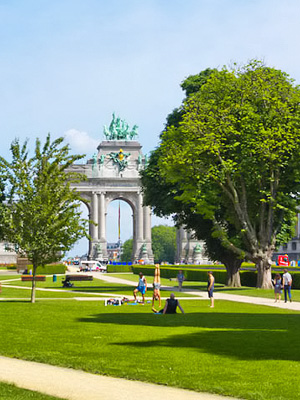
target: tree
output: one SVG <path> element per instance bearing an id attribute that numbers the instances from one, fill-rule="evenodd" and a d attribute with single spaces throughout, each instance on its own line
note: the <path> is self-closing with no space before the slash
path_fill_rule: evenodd
<path id="1" fill-rule="evenodd" d="M 141 172 L 141 179 L 144 195 L 144 203 L 151 206 L 154 213 L 159 217 L 172 215 L 177 226 L 181 225 L 188 229 L 192 229 L 195 233 L 196 239 L 205 241 L 206 252 L 210 259 L 217 261 L 221 261 L 225 266 L 227 271 L 227 285 L 239 287 L 240 283 L 239 269 L 243 259 L 224 246 L 219 238 L 214 236 L 212 221 L 206 218 L 198 212 L 195 212 L 195 204 L 191 203 L 187 204 L 177 199 L 182 192 L 179 186 L 176 182 L 167 182 L 159 166 L 159 160 L 162 156 L 162 152 L 160 146 L 151 153 L 147 168 Z M 187 98 L 197 92 L 203 84 L 205 84 L 211 74 L 218 70 L 212 69 L 206 69 L 198 74 L 187 78 L 180 86 L 185 90 Z M 184 107 L 181 106 L 168 115 L 167 120 L 166 129 L 173 127 L 179 127 L 184 115 Z M 233 240 L 237 241 L 237 234 L 233 225 L 222 221 L 223 226 L 227 226 L 228 233 Z M 219 210 L 214 217 L 220 221 L 224 218 L 224 213 Z"/>
<path id="2" fill-rule="evenodd" d="M 159 262 L 166 261 L 170 263 L 174 263 L 176 248 L 176 229 L 177 228 L 163 225 L 155 226 L 151 229 L 152 239 L 152 248 L 155 262 Z M 121 257 L 121 261 L 127 261 L 133 259 L 133 239 L 129 239 L 124 242 L 123 247 L 123 251 Z"/>
<path id="3" fill-rule="evenodd" d="M 126 262 L 132 260 L 133 246 L 133 239 L 127 239 L 123 244 L 122 248 L 121 261 Z"/>
<path id="4" fill-rule="evenodd" d="M 170 126 L 162 133 L 158 165 L 160 173 L 169 184 L 175 184 L 179 191 L 175 199 L 184 204 L 193 204 L 193 211 L 212 221 L 215 235 L 221 240 L 223 244 L 241 258 L 245 257 L 256 264 L 258 275 L 257 287 L 271 288 L 271 257 L 278 241 L 291 236 L 297 210 L 299 204 L 300 176 L 300 90 L 284 72 L 264 66 L 262 63 L 254 61 L 243 67 L 230 70 L 224 68 L 211 74 L 206 83 L 184 103 L 182 120 L 178 126 Z M 228 233 L 228 224 L 234 226 L 238 235 L 237 241 L 233 240 Z M 215 217 L 222 208 L 224 217 L 220 221 Z"/>
<path id="5" fill-rule="evenodd" d="M 5 199 L 5 184 L 3 179 L 0 179 L 0 208 L 3 203 L 4 203 Z M 4 233 L 0 222 L 0 240 L 4 239 Z"/>
<path id="6" fill-rule="evenodd" d="M 155 262 L 160 263 L 164 261 L 168 262 L 172 264 L 174 263 L 176 250 L 176 228 L 164 225 L 160 225 L 158 226 L 154 226 L 151 231 L 152 233 L 152 248 Z"/>
<path id="7" fill-rule="evenodd" d="M 30 158 L 28 154 L 28 147 L 27 140 L 22 146 L 17 139 L 11 144 L 12 161 L 8 162 L 0 156 L 0 177 L 6 181 L 6 200 L 0 208 L 1 214 L 0 224 L 6 240 L 17 245 L 20 254 L 26 255 L 33 265 L 33 275 L 31 301 L 35 303 L 35 278 L 37 266 L 58 261 L 73 246 L 75 242 L 86 234 L 86 227 L 87 221 L 81 218 L 80 209 L 80 196 L 70 185 L 83 179 L 81 175 L 67 171 L 68 167 L 83 156 L 69 155 L 69 147 L 65 145 L 61 146 L 63 138 L 57 139 L 51 143 L 49 134 L 43 147 L 39 139 L 36 140 L 34 156 Z"/>

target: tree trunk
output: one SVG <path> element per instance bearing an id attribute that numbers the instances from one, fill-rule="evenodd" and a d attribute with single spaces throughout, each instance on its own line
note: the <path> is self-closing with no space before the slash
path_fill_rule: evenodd
<path id="1" fill-rule="evenodd" d="M 31 303 L 35 303 L 36 284 L 35 277 L 36 273 L 36 269 L 37 267 L 34 262 L 33 265 L 33 273 L 32 286 L 31 299 Z"/>
<path id="2" fill-rule="evenodd" d="M 229 262 L 224 262 L 227 272 L 227 286 L 232 287 L 241 287 L 241 282 L 240 275 L 239 271 L 243 260 L 239 260 L 237 259 Z"/>
<path id="3" fill-rule="evenodd" d="M 263 259 L 256 262 L 257 274 L 257 283 L 256 287 L 258 288 L 265 289 L 269 289 L 273 288 L 272 281 L 271 271 L 271 267 L 270 263 L 268 259 Z"/>

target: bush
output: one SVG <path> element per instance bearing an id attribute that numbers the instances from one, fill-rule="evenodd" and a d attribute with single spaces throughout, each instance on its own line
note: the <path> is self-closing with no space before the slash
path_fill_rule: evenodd
<path id="1" fill-rule="evenodd" d="M 132 266 L 130 265 L 116 265 L 108 264 L 107 267 L 107 271 L 108 273 L 117 272 L 121 272 L 119 273 L 126 272 L 131 272 L 132 270 Z"/>
<path id="2" fill-rule="evenodd" d="M 166 278 L 168 279 L 172 278 L 176 278 L 179 270 L 182 270 L 186 281 L 197 281 L 206 282 L 208 278 L 207 273 L 210 269 L 209 268 L 205 269 L 188 268 L 186 265 L 183 269 L 181 266 L 172 267 L 174 266 L 160 266 L 160 274 L 162 278 Z M 132 267 L 132 271 L 136 274 L 143 271 L 143 274 L 150 276 L 154 276 L 154 272 L 155 268 L 154 266 L 138 266 L 136 265 Z M 227 273 L 226 270 L 214 270 L 213 272 L 217 283 L 221 283 L 225 284 L 226 282 Z"/>
<path id="3" fill-rule="evenodd" d="M 36 271 L 36 275 L 46 275 L 59 274 L 63 274 L 66 272 L 66 268 L 68 268 L 63 264 L 49 264 L 51 265 L 46 265 L 42 267 L 43 266 L 38 266 Z M 33 269 L 32 265 L 28 265 L 27 270 L 28 268 L 28 272 Z"/>
<path id="4" fill-rule="evenodd" d="M 9 270 L 16 270 L 17 269 L 17 265 L 15 264 L 10 264 L 5 267 Z"/>

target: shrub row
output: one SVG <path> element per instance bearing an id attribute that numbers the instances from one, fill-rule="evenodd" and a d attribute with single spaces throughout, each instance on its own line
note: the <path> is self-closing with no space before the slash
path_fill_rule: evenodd
<path id="1" fill-rule="evenodd" d="M 207 282 L 207 272 L 211 270 L 208 267 L 206 270 L 202 269 L 190 269 L 186 268 L 169 266 L 168 267 L 162 266 L 160 268 L 160 274 L 162 278 L 176 278 L 179 270 L 182 270 L 186 280 L 189 281 L 194 281 Z M 257 271 L 240 271 L 241 282 L 242 286 L 256 287 L 257 277 Z M 150 276 L 154 276 L 155 266 L 138 266 L 136 265 L 132 267 L 133 273 L 137 274 L 141 271 L 144 274 Z M 213 270 L 213 274 L 215 278 L 216 283 L 222 284 L 226 284 L 227 278 L 227 274 L 226 270 Z M 300 289 L 300 270 L 295 272 L 290 272 L 293 280 L 292 289 Z M 276 272 L 272 273 L 273 278 Z"/>
<path id="2" fill-rule="evenodd" d="M 130 265 L 116 265 L 108 264 L 107 267 L 107 272 L 109 273 L 118 272 L 122 273 L 123 272 L 131 272 L 132 270 L 132 266 Z"/>
<path id="3" fill-rule="evenodd" d="M 63 264 L 49 264 L 51 265 L 39 266 L 38 266 L 36 271 L 36 275 L 43 275 L 60 274 L 64 274 L 66 271 L 66 266 Z M 32 265 L 28 265 L 28 272 L 33 269 Z"/>

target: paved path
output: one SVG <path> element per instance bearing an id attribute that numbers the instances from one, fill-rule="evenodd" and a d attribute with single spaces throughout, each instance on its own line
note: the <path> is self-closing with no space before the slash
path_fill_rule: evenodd
<path id="1" fill-rule="evenodd" d="M 226 293 L 214 292 L 215 300 L 224 300 L 240 302 L 244 303 L 268 306 L 285 309 L 288 309 L 296 311 L 300 311 L 300 302 L 285 303 L 282 300 L 280 303 L 276 302 L 272 299 L 259 297 L 247 296 Z M 107 274 L 96 272 L 89 272 L 96 279 L 102 280 L 109 283 L 114 283 L 131 286 L 132 288 L 136 286 L 136 283 L 132 281 L 115 277 L 111 274 Z M 182 293 L 185 293 L 190 296 L 185 298 L 181 297 L 178 299 L 183 300 L 207 299 L 207 293 L 203 291 L 183 289 Z M 98 296 L 103 299 L 110 298 L 121 298 L 125 296 L 123 295 L 111 293 L 94 293 L 90 292 L 89 294 L 93 296 Z M 6 286 L 4 281 L 2 281 L 2 287 L 30 290 L 32 289 L 30 287 L 14 286 L 10 284 Z M 65 292 L 65 289 L 56 289 L 36 288 L 37 291 Z M 162 289 L 175 292 L 178 292 L 178 287 L 162 286 Z M 82 294 L 88 295 L 86 292 L 74 291 L 70 290 L 71 293 Z M 83 300 L 88 301 L 89 297 L 81 298 L 76 296 L 76 300 L 84 301 Z M 146 301 L 152 299 L 151 297 L 146 297 Z M 9 300 L 6 298 L 0 298 L 0 300 Z M 166 297 L 161 297 L 163 301 Z"/>
<path id="2" fill-rule="evenodd" d="M 300 302 L 291 302 L 284 303 L 284 301 L 274 303 L 274 299 L 258 297 L 231 294 L 216 292 L 214 294 L 215 300 L 224 300 L 233 301 L 252 304 L 269 306 L 273 307 L 293 310 L 300 311 Z M 126 284 L 132 286 L 136 286 L 132 281 L 115 277 L 113 275 L 101 274 L 100 276 L 96 273 L 92 275 L 96 278 L 101 279 L 107 282 L 113 283 L 117 283 Z M 207 299 L 207 292 L 197 290 L 193 290 L 183 289 L 181 293 L 185 293 L 192 297 L 186 298 L 191 300 L 195 298 L 202 299 Z M 178 287 L 162 286 L 163 290 L 169 290 L 174 292 L 178 292 Z M 179 296 L 179 300 L 183 299 Z"/>
<path id="3" fill-rule="evenodd" d="M 136 397 L 145 400 L 229 400 L 233 398 L 189 391 L 165 386 L 145 383 L 137 381 L 131 381 L 124 379 L 108 377 L 92 374 L 81 371 L 38 363 L 4 357 L 0 357 L 0 380 L 17 385 L 19 387 L 70 400 L 131 400 Z"/>

